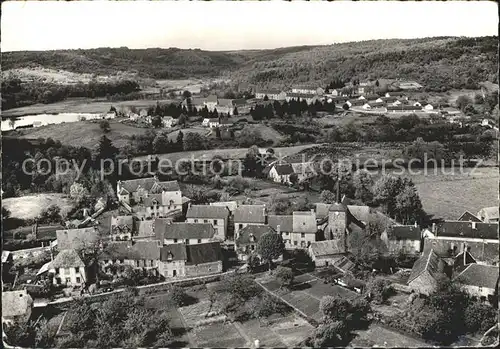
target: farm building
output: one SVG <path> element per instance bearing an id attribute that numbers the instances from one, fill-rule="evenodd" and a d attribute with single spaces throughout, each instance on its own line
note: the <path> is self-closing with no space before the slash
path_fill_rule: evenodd
<path id="1" fill-rule="evenodd" d="M 391 226 L 385 230 L 381 235 L 381 239 L 385 244 L 389 252 L 396 255 L 400 253 L 414 255 L 420 254 L 422 245 L 421 242 L 422 237 L 421 230 L 416 224 L 414 225 L 401 225 Z"/>
<path id="2" fill-rule="evenodd" d="M 432 249 L 422 255 L 415 263 L 413 267 L 409 278 L 407 282 L 408 286 L 415 292 L 428 295 L 436 289 L 438 280 L 441 277 L 445 275 L 445 264 L 437 254 Z"/>
<path id="3" fill-rule="evenodd" d="M 160 219 L 155 219 L 155 222 L 153 226 L 156 240 L 161 241 L 164 245 L 180 243 L 191 244 L 207 243 L 213 240 L 215 236 L 215 231 L 212 224 L 210 222 L 204 223 L 195 223 L 177 222 L 175 223 L 168 219 Z"/>
<path id="4" fill-rule="evenodd" d="M 309 254 L 316 267 L 330 266 L 335 264 L 335 263 L 343 258 L 345 253 L 342 246 L 339 246 L 339 242 L 336 240 L 328 240 L 326 241 L 322 241 L 312 242 L 308 249 Z"/>
<path id="5" fill-rule="evenodd" d="M 494 207 L 489 207 L 483 208 L 478 212 L 477 216 L 482 222 L 489 223 L 498 223 L 499 221 L 499 207 L 497 206 L 492 206 Z"/>
<path id="6" fill-rule="evenodd" d="M 186 223 L 211 223 L 215 231 L 214 238 L 224 241 L 227 236 L 227 231 L 228 223 L 230 212 L 228 208 L 224 206 L 204 205 L 189 205 L 186 216 Z"/>
<path id="7" fill-rule="evenodd" d="M 287 94 L 283 91 L 276 89 L 257 89 L 255 94 L 255 98 L 258 99 L 264 99 L 266 95 L 269 100 L 276 100 L 281 101 L 286 99 Z"/>
<path id="8" fill-rule="evenodd" d="M 10 325 L 16 323 L 25 323 L 30 319 L 33 305 L 33 300 L 26 290 L 20 290 L 16 291 L 2 291 L 2 324 Z"/>
<path id="9" fill-rule="evenodd" d="M 464 270 L 454 277 L 453 281 L 459 283 L 468 294 L 481 300 L 492 300 L 498 284 L 499 276 L 499 266 L 482 265 L 476 263 L 472 263 L 467 265 Z"/>
<path id="10" fill-rule="evenodd" d="M 325 92 L 325 90 L 324 89 L 320 87 L 308 86 L 299 86 L 295 87 L 292 87 L 292 88 L 291 92 L 297 94 L 303 94 L 318 95 L 320 96 L 324 94 Z"/>
<path id="11" fill-rule="evenodd" d="M 256 225 L 264 225 L 266 222 L 266 210 L 265 205 L 240 205 L 235 209 L 233 217 L 234 223 L 234 234 L 237 239 L 239 231 L 249 224 Z"/>

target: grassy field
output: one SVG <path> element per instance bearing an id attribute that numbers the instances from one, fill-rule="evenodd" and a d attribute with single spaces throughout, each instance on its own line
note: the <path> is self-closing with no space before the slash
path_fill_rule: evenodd
<path id="1" fill-rule="evenodd" d="M 441 173 L 435 174 L 431 168 L 427 174 L 423 173 L 410 174 L 406 171 L 402 177 L 408 177 L 413 180 L 417 188 L 426 212 L 445 219 L 457 219 L 463 212 L 467 210 L 474 214 L 484 207 L 495 206 L 499 205 L 498 196 L 499 174 L 498 167 L 485 167 L 474 170 L 470 169 L 464 169 L 463 173 L 446 174 Z M 446 169 L 448 173 L 452 170 Z"/>
<path id="2" fill-rule="evenodd" d="M 55 140 L 59 140 L 63 144 L 75 146 L 81 146 L 90 148 L 94 148 L 104 133 L 100 128 L 98 122 L 86 121 L 80 122 L 66 123 L 54 125 L 49 125 L 21 131 L 22 135 L 19 138 L 51 138 Z M 121 123 L 117 120 L 109 120 L 111 131 L 105 134 L 113 143 L 116 147 L 120 148 L 130 143 L 128 137 L 135 134 L 141 134 L 145 133 L 147 129 L 132 126 Z"/>
<path id="3" fill-rule="evenodd" d="M 430 345 L 425 342 L 388 329 L 377 324 L 371 324 L 367 330 L 361 330 L 355 331 L 356 337 L 350 342 L 349 347 L 372 347 L 376 345 L 383 347 L 398 347 L 402 348 L 417 347 L 426 347 Z"/>
<path id="4" fill-rule="evenodd" d="M 53 204 L 57 204 L 61 209 L 61 214 L 64 215 L 73 207 L 73 204 L 69 198 L 64 194 L 52 193 L 46 193 L 44 194 L 40 194 L 18 197 L 3 199 L 1 204 L 4 206 L 11 212 L 11 217 L 21 219 L 31 219 L 36 217 L 40 214 L 42 210 Z"/>
<path id="5" fill-rule="evenodd" d="M 215 156 L 219 156 L 225 159 L 231 159 L 236 160 L 244 158 L 249 148 L 231 148 L 229 149 L 217 149 L 207 150 L 189 151 L 155 155 L 160 159 L 169 159 L 174 163 L 179 160 L 183 159 L 186 160 L 190 160 L 193 158 L 196 160 L 212 160 Z M 316 146 L 318 144 L 310 144 L 306 145 L 302 145 L 287 147 L 277 147 L 273 148 L 276 154 L 283 156 L 287 156 L 292 155 L 302 150 Z M 135 157 L 135 160 L 147 160 L 148 156 Z M 261 148 L 263 151 L 267 148 Z"/>

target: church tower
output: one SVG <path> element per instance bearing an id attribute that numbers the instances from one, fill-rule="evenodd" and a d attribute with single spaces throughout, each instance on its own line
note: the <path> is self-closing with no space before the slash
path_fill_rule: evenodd
<path id="1" fill-rule="evenodd" d="M 325 239 L 330 240 L 334 240 L 338 241 L 338 246 L 342 248 L 344 252 L 347 252 L 347 231 L 346 233 L 347 225 L 347 210 L 345 206 L 340 203 L 339 181 L 337 181 L 337 194 L 336 203 L 332 204 L 329 209 L 328 218 L 328 225 L 326 230 Z"/>

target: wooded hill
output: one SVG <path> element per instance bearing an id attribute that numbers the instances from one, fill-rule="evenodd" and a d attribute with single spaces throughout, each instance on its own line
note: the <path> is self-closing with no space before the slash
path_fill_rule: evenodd
<path id="1" fill-rule="evenodd" d="M 498 82 L 497 64 L 498 58 L 498 36 L 474 38 L 442 37 L 433 38 L 376 40 L 319 46 L 303 46 L 264 50 L 230 51 L 205 51 L 197 49 L 186 50 L 174 48 L 165 49 L 155 48 L 148 49 L 104 48 L 85 50 L 66 50 L 35 52 L 8 52 L 2 54 L 2 70 L 34 66 L 56 69 L 61 69 L 81 73 L 112 74 L 118 71 L 136 71 L 140 76 L 160 79 L 174 79 L 178 78 L 227 76 L 236 81 L 243 81 L 262 86 L 284 87 L 296 83 L 317 83 L 322 86 L 334 79 L 348 80 L 355 79 L 391 79 L 395 78 L 415 80 L 425 86 L 428 90 L 441 91 L 453 88 L 477 88 L 477 83 L 484 81 Z"/>

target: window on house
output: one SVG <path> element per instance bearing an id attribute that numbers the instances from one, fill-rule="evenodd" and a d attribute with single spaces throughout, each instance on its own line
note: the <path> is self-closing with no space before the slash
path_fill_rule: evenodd
<path id="1" fill-rule="evenodd" d="M 305 242 L 303 241 L 301 241 L 300 245 L 302 246 L 300 247 L 305 247 Z"/>
<path id="2" fill-rule="evenodd" d="M 255 250 L 255 246 L 253 245 L 251 245 L 251 250 L 254 251 Z"/>
<path id="3" fill-rule="evenodd" d="M 206 219 L 204 219 L 204 223 L 208 223 L 208 220 Z"/>
<path id="4" fill-rule="evenodd" d="M 66 278 L 66 284 L 67 284 L 71 283 L 71 279 L 69 278 L 70 277 Z"/>
<path id="5" fill-rule="evenodd" d="M 76 281 L 77 283 L 81 283 L 81 278 L 80 277 L 76 277 Z"/>
<path id="6" fill-rule="evenodd" d="M 200 239 L 198 239 L 198 243 L 201 243 L 203 241 Z"/>
<path id="7" fill-rule="evenodd" d="M 214 219 L 216 220 L 213 221 L 215 226 L 216 225 L 218 224 L 218 220 Z"/>
<path id="8" fill-rule="evenodd" d="M 187 244 L 189 244 L 189 239 L 186 239 L 185 242 Z"/>
<path id="9" fill-rule="evenodd" d="M 123 264 L 124 263 L 124 259 L 120 259 L 120 263 Z"/>
<path id="10" fill-rule="evenodd" d="M 55 268 L 55 273 L 58 274 L 60 273 L 60 269 L 59 268 Z"/>
<path id="11" fill-rule="evenodd" d="M 296 241 L 294 241 L 294 245 L 297 246 L 298 244 L 298 242 Z"/>
<path id="12" fill-rule="evenodd" d="M 243 224 L 239 224 L 239 229 L 243 229 Z"/>
<path id="13" fill-rule="evenodd" d="M 289 236 L 289 232 L 285 232 L 285 235 L 288 236 Z"/>
<path id="14" fill-rule="evenodd" d="M 154 265 L 154 260 L 150 260 L 150 266 L 153 267 Z"/>
<path id="15" fill-rule="evenodd" d="M 159 205 L 156 205 L 156 209 L 158 210 L 159 209 Z"/>
<path id="16" fill-rule="evenodd" d="M 178 239 L 174 239 L 174 243 L 177 243 L 178 241 Z"/>
<path id="17" fill-rule="evenodd" d="M 194 219 L 194 223 L 198 223 L 198 219 Z"/>
<path id="18" fill-rule="evenodd" d="M 154 208 L 154 206 L 149 207 L 151 208 L 152 211 Z"/>
<path id="19" fill-rule="evenodd" d="M 172 275 L 174 278 L 177 274 L 177 271 L 175 270 L 172 271 Z"/>
<path id="20" fill-rule="evenodd" d="M 305 238 L 305 233 L 301 233 L 301 238 Z"/>

